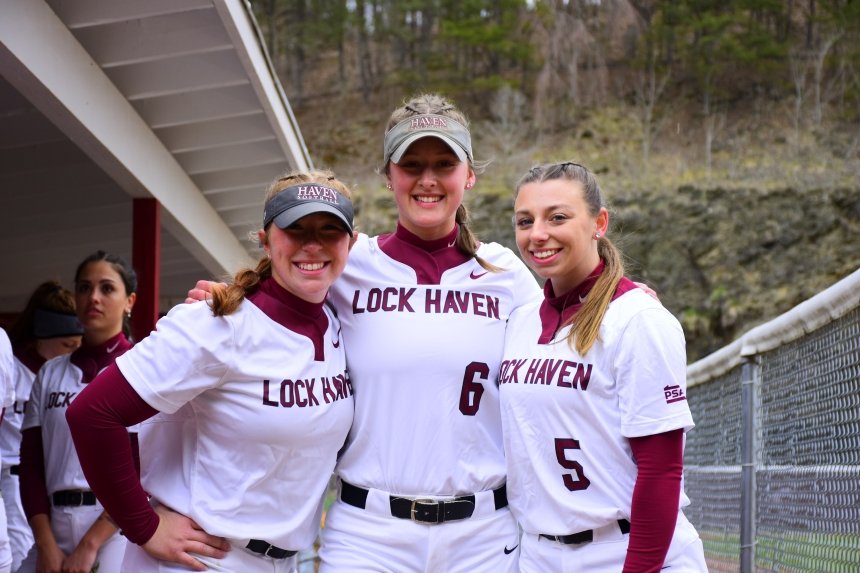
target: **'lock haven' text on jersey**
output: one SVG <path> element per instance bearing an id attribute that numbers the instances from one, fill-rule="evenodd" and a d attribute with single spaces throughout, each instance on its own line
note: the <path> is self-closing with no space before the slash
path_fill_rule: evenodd
<path id="1" fill-rule="evenodd" d="M 467 292 L 434 288 L 422 289 L 424 296 L 415 296 L 417 288 L 392 287 L 380 288 L 375 287 L 366 291 L 356 290 L 353 297 L 352 308 L 354 314 L 381 312 L 416 312 L 416 308 L 426 314 L 442 314 L 446 313 L 463 314 L 470 314 L 499 320 L 500 298 L 476 292 Z"/>
<path id="2" fill-rule="evenodd" d="M 500 384 L 518 383 L 527 384 L 555 385 L 559 387 L 579 389 L 583 391 L 587 390 L 592 370 L 592 364 L 586 364 L 560 359 L 515 359 L 505 360 L 501 363 L 498 380 Z"/>
<path id="3" fill-rule="evenodd" d="M 288 408 L 295 407 L 303 408 L 316 406 L 320 406 L 320 397 L 327 404 L 352 396 L 352 387 L 347 373 L 343 373 L 332 377 L 321 377 L 319 381 L 315 378 L 291 380 L 287 379 L 273 383 L 269 380 L 263 380 L 263 390 L 262 403 L 267 406 Z"/>

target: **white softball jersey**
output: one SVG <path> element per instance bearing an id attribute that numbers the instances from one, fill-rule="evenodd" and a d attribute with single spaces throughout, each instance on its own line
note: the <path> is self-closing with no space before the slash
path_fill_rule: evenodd
<path id="1" fill-rule="evenodd" d="M 80 464 L 65 417 L 66 410 L 77 395 L 85 386 L 81 369 L 71 362 L 72 354 L 66 354 L 46 361 L 37 374 L 25 410 L 21 430 L 37 427 L 41 427 L 46 483 L 48 494 L 64 490 L 90 490 L 89 486 Z M 136 433 L 137 425 L 128 430 Z"/>
<path id="2" fill-rule="evenodd" d="M 686 362 L 684 336 L 679 322 L 664 308 L 641 289 L 632 289 L 611 302 L 600 327 L 599 338 L 583 358 L 566 341 L 570 326 L 560 330 L 549 344 L 537 344 L 541 333 L 540 300 L 516 311 L 509 322 L 499 380 L 505 454 L 508 466 L 507 491 L 511 509 L 526 533 L 564 535 L 599 527 L 630 516 L 633 488 L 638 473 L 627 438 L 651 435 L 681 428 L 688 430 L 694 426 L 686 398 Z M 680 506 L 690 503 L 682 492 Z"/>
<path id="3" fill-rule="evenodd" d="M 540 297 L 540 290 L 527 268 L 509 249 L 494 243 L 480 245 L 477 255 L 506 271 L 498 273 L 486 271 L 473 259 L 443 271 L 437 285 L 417 270 L 419 259 L 430 255 L 414 252 L 416 264 L 410 264 L 408 244 L 398 261 L 382 251 L 378 238 L 361 235 L 351 251 L 347 268 L 330 290 L 329 297 L 339 315 L 355 397 L 355 419 L 337 470 L 342 479 L 359 486 L 407 496 L 443 496 L 467 494 L 496 488 L 506 481 L 496 380 L 508 318 L 515 308 Z"/>
<path id="4" fill-rule="evenodd" d="M 139 435 L 143 486 L 155 500 L 195 520 L 208 533 L 233 539 L 262 539 L 281 548 L 298 549 L 310 546 L 318 533 L 322 498 L 353 417 L 353 400 L 337 318 L 325 307 L 323 349 L 316 348 L 311 339 L 272 320 L 253 303 L 245 299 L 234 314 L 215 318 L 206 302 L 177 306 L 159 321 L 155 331 L 116 361 L 119 369 L 143 400 L 162 413 L 142 423 Z"/>
<path id="5" fill-rule="evenodd" d="M 0 428 L 0 453 L 2 453 L 2 464 L 4 468 L 19 464 L 20 460 L 21 430 L 25 409 L 36 375 L 22 362 L 14 357 L 14 386 L 15 400 L 11 406 L 6 408 Z"/>
<path id="6" fill-rule="evenodd" d="M 33 544 L 34 540 L 30 526 L 25 516 L 21 500 L 19 478 L 11 473 L 11 467 L 20 464 L 20 449 L 22 437 L 20 429 L 23 421 L 24 412 L 36 375 L 19 359 L 15 358 L 16 377 L 15 382 L 15 401 L 12 406 L 6 408 L 0 426 L 0 452 L 2 452 L 2 472 L 0 472 L 0 483 L 7 522 L 7 529 L 13 558 L 12 571 L 16 571 Z"/>
<path id="7" fill-rule="evenodd" d="M 15 361 L 10 341 L 5 331 L 0 328 L 0 361 L 0 407 L 7 408 L 13 404 L 15 396 L 15 378 L 16 374 Z"/>

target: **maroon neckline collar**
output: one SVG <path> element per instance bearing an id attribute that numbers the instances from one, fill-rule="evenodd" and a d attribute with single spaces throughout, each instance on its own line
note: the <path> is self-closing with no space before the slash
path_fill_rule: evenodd
<path id="1" fill-rule="evenodd" d="M 310 339 L 314 346 L 316 362 L 324 359 L 324 335 L 328 327 L 328 318 L 323 310 L 324 302 L 315 303 L 304 300 L 280 286 L 273 278 L 269 277 L 261 281 L 259 288 L 246 298 L 271 319 L 287 329 Z"/>
<path id="2" fill-rule="evenodd" d="M 380 249 L 391 258 L 413 269 L 416 274 L 417 284 L 422 285 L 439 285 L 443 273 L 462 264 L 472 259 L 455 245 L 459 229 L 457 226 L 443 238 L 432 240 L 424 240 L 406 229 L 398 222 L 397 227 L 394 233 L 380 235 L 377 240 Z"/>

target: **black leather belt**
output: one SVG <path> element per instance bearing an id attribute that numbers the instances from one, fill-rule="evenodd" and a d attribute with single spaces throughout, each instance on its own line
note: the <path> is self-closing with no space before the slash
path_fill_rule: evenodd
<path id="1" fill-rule="evenodd" d="M 466 519 L 472 516 L 475 506 L 475 495 L 468 495 L 446 500 L 438 500 L 418 498 L 407 498 L 391 495 L 390 500 L 390 510 L 393 517 L 410 520 L 422 523 L 435 524 L 458 520 Z M 365 509 L 369 490 L 341 481 L 341 500 L 348 504 L 361 509 Z M 495 508 L 497 510 L 507 506 L 506 485 L 502 486 L 493 491 Z"/>
<path id="2" fill-rule="evenodd" d="M 291 557 L 297 554 L 297 551 L 293 550 L 286 550 L 272 545 L 265 541 L 256 539 L 251 539 L 245 547 L 256 553 L 276 559 L 283 559 Z"/>
<path id="3" fill-rule="evenodd" d="M 557 536 L 545 534 L 540 534 L 539 537 L 549 539 L 565 545 L 580 544 L 590 542 L 593 540 L 593 530 L 587 530 L 573 534 Z M 617 522 L 622 534 L 628 534 L 630 531 L 630 521 L 623 519 L 617 521 Z"/>
<path id="4" fill-rule="evenodd" d="M 11 466 L 10 467 L 10 475 L 20 475 L 20 465 L 13 465 Z"/>
<path id="5" fill-rule="evenodd" d="M 95 506 L 97 502 L 95 494 L 91 491 L 75 490 L 62 490 L 52 493 L 52 501 L 54 506 Z"/>

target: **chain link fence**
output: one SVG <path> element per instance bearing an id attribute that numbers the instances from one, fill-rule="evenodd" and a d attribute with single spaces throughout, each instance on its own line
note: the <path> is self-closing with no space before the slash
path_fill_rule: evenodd
<path id="1" fill-rule="evenodd" d="M 734 343 L 688 368 L 688 398 L 697 426 L 688 434 L 685 458 L 685 488 L 693 503 L 685 511 L 702 536 L 710 572 L 860 573 L 860 270 L 775 320 L 749 332 Z"/>

